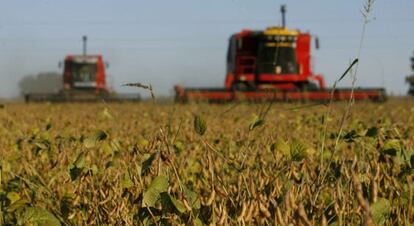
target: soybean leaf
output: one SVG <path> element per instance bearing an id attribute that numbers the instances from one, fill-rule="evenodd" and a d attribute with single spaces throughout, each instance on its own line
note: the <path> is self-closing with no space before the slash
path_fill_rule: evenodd
<path id="1" fill-rule="evenodd" d="M 50 141 L 49 141 L 45 139 L 39 139 L 35 144 L 38 149 L 41 150 L 45 150 L 49 151 L 51 146 L 51 145 Z"/>
<path id="2" fill-rule="evenodd" d="M 104 108 L 101 113 L 102 117 L 108 119 L 113 119 L 113 116 L 112 115 L 107 108 Z"/>
<path id="3" fill-rule="evenodd" d="M 70 176 L 72 181 L 75 181 L 81 174 L 83 170 L 82 168 L 80 168 L 74 167 L 70 169 Z"/>
<path id="4" fill-rule="evenodd" d="M 184 195 L 186 199 L 188 202 L 189 206 L 193 209 L 200 209 L 201 205 L 201 202 L 197 194 L 186 187 L 184 185 Z"/>
<path id="5" fill-rule="evenodd" d="M 79 154 L 76 159 L 72 165 L 72 166 L 70 169 L 70 176 L 72 181 L 76 180 L 79 177 L 85 166 L 85 152 L 84 154 L 83 152 Z"/>
<path id="6" fill-rule="evenodd" d="M 264 124 L 265 121 L 258 116 L 256 115 L 254 115 L 249 126 L 249 130 L 251 131 L 257 127 L 258 127 Z"/>
<path id="7" fill-rule="evenodd" d="M 136 144 L 139 149 L 141 150 L 145 150 L 145 148 L 149 145 L 149 141 L 143 138 L 140 138 L 137 142 Z"/>
<path id="8" fill-rule="evenodd" d="M 101 130 L 97 130 L 94 135 L 93 137 L 89 137 L 83 140 L 83 142 L 86 148 L 91 148 L 95 146 L 96 144 L 96 142 L 100 141 L 105 140 L 108 136 L 105 132 Z"/>
<path id="9" fill-rule="evenodd" d="M 197 134 L 201 135 L 201 136 L 205 134 L 207 127 L 206 123 L 200 116 L 196 115 L 194 117 L 194 128 Z"/>
<path id="10" fill-rule="evenodd" d="M 161 193 L 161 201 L 162 209 L 163 213 L 183 213 L 187 210 L 186 209 L 183 203 L 180 201 L 176 199 L 171 195 L 166 192 L 162 192 L 164 193 Z"/>
<path id="11" fill-rule="evenodd" d="M 412 156 L 411 154 L 410 160 L 411 168 L 414 169 L 414 153 Z"/>
<path id="12" fill-rule="evenodd" d="M 382 148 L 382 153 L 393 156 L 395 156 L 399 153 L 401 149 L 399 140 L 395 139 L 390 139 L 392 140 L 387 140 Z"/>
<path id="13" fill-rule="evenodd" d="M 47 131 L 51 129 L 52 128 L 52 124 L 51 123 L 47 123 L 45 127 L 46 132 Z"/>
<path id="14" fill-rule="evenodd" d="M 193 220 L 193 225 L 196 226 L 203 226 L 204 225 L 202 221 L 198 218 L 198 217 Z"/>
<path id="15" fill-rule="evenodd" d="M 83 168 L 85 165 L 85 152 L 84 154 L 83 152 L 79 154 L 76 159 L 74 163 L 73 164 L 75 167 L 79 168 Z"/>
<path id="16" fill-rule="evenodd" d="M 95 138 L 95 141 L 100 141 L 105 140 L 108 136 L 104 131 L 100 130 L 96 131 L 94 138 Z"/>
<path id="17" fill-rule="evenodd" d="M 20 211 L 22 209 L 26 208 L 30 203 L 30 202 L 24 199 L 20 199 L 16 201 L 12 204 L 7 207 L 7 211 L 8 213 L 12 213 L 16 211 Z"/>
<path id="18" fill-rule="evenodd" d="M 129 188 L 133 186 L 134 186 L 134 184 L 131 178 L 129 171 L 127 172 L 123 175 L 122 181 L 121 179 L 121 184 L 123 188 Z"/>
<path id="19" fill-rule="evenodd" d="M 61 224 L 60 222 L 53 214 L 46 210 L 39 208 L 32 207 L 28 207 L 18 219 L 18 224 L 21 225 L 27 225 L 48 226 L 60 226 Z"/>
<path id="20" fill-rule="evenodd" d="M 6 196 L 7 198 L 10 202 L 10 204 L 12 204 L 19 200 L 21 199 L 19 198 L 21 198 L 19 194 L 15 192 L 8 192 Z"/>
<path id="21" fill-rule="evenodd" d="M 307 151 L 307 147 L 302 143 L 298 140 L 293 140 L 290 145 L 290 148 L 291 160 L 296 161 L 300 161 L 306 158 L 307 158 L 308 154 Z"/>
<path id="22" fill-rule="evenodd" d="M 68 217 L 72 210 L 73 206 L 72 207 L 73 200 L 74 198 L 70 195 L 66 194 L 61 200 L 60 205 L 60 210 L 63 215 L 63 216 Z"/>
<path id="23" fill-rule="evenodd" d="M 384 225 L 387 219 L 388 219 L 391 212 L 391 205 L 389 200 L 383 198 L 379 198 L 378 201 L 371 205 L 371 211 L 374 222 L 375 220 L 376 225 Z"/>
<path id="24" fill-rule="evenodd" d="M 282 154 L 284 156 L 289 156 L 290 154 L 290 147 L 286 142 L 282 140 L 278 140 L 277 142 L 272 144 L 270 148 L 271 148 L 271 151 L 276 151 L 278 153 Z"/>
<path id="25" fill-rule="evenodd" d="M 174 147 L 176 153 L 180 153 L 183 152 L 184 148 L 184 144 L 180 141 L 176 141 L 173 147 Z"/>
<path id="26" fill-rule="evenodd" d="M 155 152 L 154 154 L 148 155 L 150 154 L 146 154 L 147 158 L 144 162 L 143 160 L 142 167 L 142 176 L 146 175 L 149 171 L 154 160 L 155 160 L 156 154 Z"/>
<path id="27" fill-rule="evenodd" d="M 103 152 L 105 156 L 111 156 L 115 153 L 114 152 L 112 148 L 111 145 L 106 142 L 104 143 L 103 143 L 101 147 Z"/>
<path id="28" fill-rule="evenodd" d="M 346 140 L 344 141 L 351 143 L 355 141 L 355 139 L 359 138 L 360 136 L 355 130 L 351 130 L 351 131 L 344 135 L 343 138 L 344 139 Z"/>
<path id="29" fill-rule="evenodd" d="M 186 209 L 184 205 L 181 201 L 176 199 L 173 196 L 169 195 L 168 195 L 172 203 L 178 212 L 183 213 L 187 210 Z"/>
<path id="30" fill-rule="evenodd" d="M 95 146 L 96 142 L 96 140 L 94 138 L 90 137 L 87 138 L 83 140 L 83 144 L 84 144 L 86 148 L 91 148 Z"/>
<path id="31" fill-rule="evenodd" d="M 369 128 L 365 135 L 365 136 L 370 137 L 377 137 L 378 133 L 379 133 L 379 129 L 376 127 L 373 127 Z"/>
<path id="32" fill-rule="evenodd" d="M 169 186 L 168 178 L 167 178 L 163 176 L 158 176 L 153 180 L 145 191 L 144 190 L 142 206 L 145 207 L 154 207 L 156 203 L 160 198 L 160 194 L 167 191 Z"/>

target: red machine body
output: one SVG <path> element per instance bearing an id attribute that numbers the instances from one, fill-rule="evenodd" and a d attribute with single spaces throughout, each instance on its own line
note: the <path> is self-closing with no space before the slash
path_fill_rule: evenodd
<path id="1" fill-rule="evenodd" d="M 106 81 L 105 65 L 103 59 L 101 55 L 67 55 L 64 61 L 63 79 L 64 85 L 64 91 L 82 90 L 89 91 L 95 90 L 97 94 L 98 93 L 108 93 L 109 91 Z"/>
<path id="2" fill-rule="evenodd" d="M 313 74 L 311 66 L 311 36 L 307 33 L 301 33 L 298 31 L 292 31 L 282 28 L 274 27 L 262 32 L 246 30 L 234 35 L 230 38 L 228 58 L 228 68 L 224 87 L 228 90 L 240 89 L 255 90 L 267 89 L 288 90 L 303 88 L 310 85 L 312 82 L 316 82 L 320 89 L 325 89 L 325 84 L 323 76 Z M 274 48 L 285 48 L 294 50 L 294 59 L 290 60 L 296 64 L 298 70 L 287 73 L 278 72 L 275 66 L 275 71 L 268 71 L 258 70 L 257 66 L 259 62 L 260 53 L 257 49 L 263 41 L 262 38 L 288 38 L 293 39 L 289 42 L 271 42 L 267 44 L 275 44 Z M 278 62 L 272 62 L 276 65 L 282 64 L 289 59 L 280 58 Z"/>
<path id="3" fill-rule="evenodd" d="M 85 50 L 83 55 L 69 55 L 65 57 L 63 65 L 63 89 L 56 93 L 30 93 L 25 95 L 25 102 L 42 102 L 46 101 L 51 102 L 92 102 L 103 101 L 110 102 L 108 101 L 122 102 L 126 101 L 131 102 L 142 100 L 139 94 L 122 94 L 111 91 L 107 83 L 107 75 L 105 71 L 106 66 L 101 55 L 87 55 Z"/>
<path id="4" fill-rule="evenodd" d="M 87 37 L 83 36 L 83 55 L 67 55 L 64 60 L 63 67 L 63 89 L 56 93 L 33 93 L 25 94 L 25 102 L 42 102 L 46 101 L 53 102 L 85 102 L 108 101 L 140 101 L 141 99 L 139 94 L 121 94 L 111 91 L 107 83 L 107 75 L 105 71 L 107 64 L 103 61 L 103 57 L 100 55 L 88 55 L 86 52 Z"/>

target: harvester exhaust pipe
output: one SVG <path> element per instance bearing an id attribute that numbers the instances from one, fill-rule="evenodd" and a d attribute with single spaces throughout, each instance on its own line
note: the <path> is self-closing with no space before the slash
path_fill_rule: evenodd
<path id="1" fill-rule="evenodd" d="M 282 21 L 282 27 L 285 28 L 286 26 L 286 14 L 285 16 L 286 12 L 286 5 L 282 5 L 281 7 Z"/>
<path id="2" fill-rule="evenodd" d="M 86 56 L 87 52 L 87 36 L 83 36 L 83 55 Z"/>

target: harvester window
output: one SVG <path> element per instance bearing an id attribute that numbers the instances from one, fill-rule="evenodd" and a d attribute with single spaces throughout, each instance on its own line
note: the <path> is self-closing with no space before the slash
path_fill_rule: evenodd
<path id="1" fill-rule="evenodd" d="M 273 74 L 298 74 L 298 67 L 296 58 L 296 54 L 294 46 L 292 44 L 284 46 L 279 43 L 272 45 L 272 43 L 266 42 L 259 46 L 258 63 L 258 73 Z"/>
<path id="2" fill-rule="evenodd" d="M 73 64 L 73 78 L 75 82 L 95 82 L 96 80 L 96 64 L 84 63 L 77 63 Z"/>

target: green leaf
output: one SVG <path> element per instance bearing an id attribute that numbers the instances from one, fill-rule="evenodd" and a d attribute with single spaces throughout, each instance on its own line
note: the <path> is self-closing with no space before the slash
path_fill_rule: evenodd
<path id="1" fill-rule="evenodd" d="M 174 145 L 174 150 L 175 148 L 176 153 L 180 153 L 183 152 L 184 148 L 184 144 L 180 141 L 176 141 Z"/>
<path id="2" fill-rule="evenodd" d="M 102 117 L 108 119 L 113 119 L 113 117 L 111 113 L 109 112 L 108 108 L 104 108 L 101 113 Z"/>
<path id="3" fill-rule="evenodd" d="M 67 194 L 61 199 L 60 206 L 60 210 L 63 215 L 63 216 L 68 217 L 72 211 L 73 206 L 72 204 L 74 200 L 73 196 L 69 194 Z"/>
<path id="4" fill-rule="evenodd" d="M 51 145 L 50 141 L 43 139 L 41 139 L 39 140 L 34 144 L 41 150 L 50 150 Z"/>
<path id="5" fill-rule="evenodd" d="M 379 129 L 376 127 L 372 127 L 368 129 L 365 135 L 365 136 L 370 137 L 377 137 L 379 132 Z"/>
<path id="6" fill-rule="evenodd" d="M 414 169 L 414 153 L 412 156 L 411 154 L 410 160 L 411 168 Z"/>
<path id="7" fill-rule="evenodd" d="M 145 148 L 149 145 L 149 141 L 143 138 L 139 138 L 141 139 L 138 139 L 137 144 L 136 144 L 139 149 L 141 150 L 145 150 Z"/>
<path id="8" fill-rule="evenodd" d="M 145 154 L 144 156 L 148 158 L 144 161 L 143 160 L 142 167 L 142 173 L 141 175 L 143 176 L 147 174 L 150 170 L 152 164 L 155 159 L 156 155 L 156 153 L 151 154 L 153 155 Z"/>
<path id="9" fill-rule="evenodd" d="M 265 121 L 258 116 L 256 115 L 254 115 L 249 126 L 249 130 L 251 131 L 257 127 L 258 127 L 264 124 Z"/>
<path id="10" fill-rule="evenodd" d="M 100 141 L 105 140 L 108 136 L 105 132 L 101 130 L 97 130 L 94 135 L 93 137 L 89 137 L 83 140 L 83 142 L 86 148 L 93 148 L 99 140 Z"/>
<path id="11" fill-rule="evenodd" d="M 122 147 L 122 146 L 119 140 L 115 139 L 114 139 L 110 142 L 112 150 L 115 152 L 121 152 L 123 150 Z"/>
<path id="12" fill-rule="evenodd" d="M 280 153 L 284 156 L 290 156 L 290 147 L 286 142 L 282 140 L 278 140 L 277 142 L 272 144 L 271 146 L 271 150 L 274 151 L 278 152 L 276 153 Z"/>
<path id="13" fill-rule="evenodd" d="M 115 165 L 113 161 L 108 161 L 105 165 L 105 169 L 107 169 L 114 166 Z"/>
<path id="14" fill-rule="evenodd" d="M 18 199 L 20 200 L 16 201 L 12 204 L 7 207 L 7 212 L 10 213 L 17 211 L 21 211 L 19 210 L 26 208 L 30 203 L 30 202 L 24 199 Z"/>
<path id="15" fill-rule="evenodd" d="M 21 225 L 45 226 L 60 226 L 61 224 L 60 222 L 53 214 L 46 210 L 38 208 L 32 207 L 28 207 L 18 219 L 18 224 Z"/>
<path id="16" fill-rule="evenodd" d="M 379 198 L 377 202 L 371 205 L 371 212 L 373 219 L 377 226 L 378 225 L 384 225 L 387 219 L 388 219 L 391 212 L 391 205 L 389 200 L 383 198 Z"/>
<path id="17" fill-rule="evenodd" d="M 381 152 L 388 155 L 395 156 L 401 151 L 400 141 L 396 139 L 389 139 L 391 140 L 387 140 L 382 148 Z"/>
<path id="18" fill-rule="evenodd" d="M 192 191 L 186 187 L 184 185 L 184 195 L 189 205 L 192 209 L 200 209 L 201 207 L 201 202 L 198 196 L 198 194 Z"/>
<path id="19" fill-rule="evenodd" d="M 81 174 L 83 170 L 83 169 L 75 167 L 74 167 L 70 169 L 70 173 L 71 181 L 75 181 Z"/>
<path id="20" fill-rule="evenodd" d="M 194 121 L 194 128 L 197 134 L 201 135 L 201 136 L 205 134 L 207 127 L 206 123 L 200 116 L 196 115 L 195 114 Z"/>
<path id="21" fill-rule="evenodd" d="M 52 124 L 50 122 L 46 124 L 45 129 L 47 131 L 51 129 L 52 128 Z"/>
<path id="22" fill-rule="evenodd" d="M 133 186 L 134 186 L 134 184 L 131 178 L 129 171 L 127 172 L 123 175 L 122 181 L 121 179 L 121 184 L 123 188 L 129 188 Z"/>
<path id="23" fill-rule="evenodd" d="M 111 145 L 106 142 L 104 142 L 101 147 L 103 152 L 105 156 L 111 156 L 115 153 L 114 152 L 112 148 Z"/>
<path id="24" fill-rule="evenodd" d="M 302 143 L 298 140 L 293 140 L 290 145 L 291 160 L 292 159 L 294 161 L 300 161 L 306 158 L 307 158 L 308 154 L 307 151 L 307 147 Z"/>
<path id="25" fill-rule="evenodd" d="M 8 200 L 9 199 L 10 200 L 10 204 L 12 204 L 19 200 L 21 199 L 19 198 L 21 198 L 19 194 L 15 192 L 8 192 L 6 196 Z"/>
<path id="26" fill-rule="evenodd" d="M 178 212 L 183 213 L 187 210 L 186 209 L 183 203 L 184 202 L 180 202 L 182 201 L 176 199 L 172 196 L 168 194 L 169 197 L 171 202 L 174 206 Z"/>
<path id="27" fill-rule="evenodd" d="M 361 136 L 356 132 L 358 131 L 352 130 L 351 131 L 344 135 L 343 138 L 344 139 L 346 140 L 344 141 L 351 143 L 355 141 L 355 139 L 359 138 Z"/>
<path id="28" fill-rule="evenodd" d="M 85 165 L 85 153 L 81 152 L 83 153 L 80 153 L 77 157 L 77 158 L 73 164 L 75 167 L 79 168 L 83 168 Z"/>
<path id="29" fill-rule="evenodd" d="M 158 176 L 152 181 L 146 190 L 143 195 L 143 199 L 142 206 L 145 207 L 154 207 L 156 203 L 160 198 L 160 194 L 167 191 L 169 186 L 169 182 L 167 177 L 162 176 Z"/>
<path id="30" fill-rule="evenodd" d="M 96 144 L 96 140 L 94 138 L 90 137 L 89 137 L 83 140 L 84 147 L 85 146 L 87 148 L 93 148 Z"/>
<path id="31" fill-rule="evenodd" d="M 93 175 L 97 175 L 99 173 L 99 169 L 97 165 L 95 164 L 93 164 L 90 168 L 89 170 L 92 171 Z"/>
<path id="32" fill-rule="evenodd" d="M 97 130 L 95 133 L 95 137 L 94 135 L 95 141 L 100 141 L 105 140 L 108 136 L 105 132 L 101 130 Z"/>
<path id="33" fill-rule="evenodd" d="M 193 220 L 193 225 L 196 226 L 203 226 L 204 225 L 202 221 L 198 218 L 198 217 Z"/>
<path id="34" fill-rule="evenodd" d="M 179 214 L 183 213 L 187 210 L 182 202 L 176 199 L 171 195 L 166 192 L 164 192 L 159 195 L 161 196 L 160 201 L 162 208 L 163 215 L 164 214 L 168 213 L 175 214 Z"/>
<path id="35" fill-rule="evenodd" d="M 81 174 L 85 166 L 85 153 L 81 152 L 77 157 L 72 166 L 70 169 L 70 176 L 72 181 L 76 180 Z"/>

